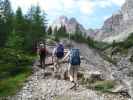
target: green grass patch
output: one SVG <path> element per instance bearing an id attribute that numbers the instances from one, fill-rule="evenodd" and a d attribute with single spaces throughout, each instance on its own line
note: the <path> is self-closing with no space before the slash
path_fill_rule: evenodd
<path id="1" fill-rule="evenodd" d="M 110 92 L 110 89 L 114 88 L 115 82 L 113 81 L 108 80 L 104 81 L 98 81 L 93 84 L 90 85 L 90 87 L 98 91 L 105 92 Z"/>
<path id="2" fill-rule="evenodd" d="M 57 96 L 53 99 L 56 100 L 71 100 L 72 97 L 68 95 L 64 96 L 66 95 L 60 95 L 62 96 Z"/>
<path id="3" fill-rule="evenodd" d="M 31 71 L 27 71 L 27 72 L 22 73 L 15 76 L 14 77 L 10 77 L 6 79 L 2 80 L 0 80 L 0 95 L 1 97 L 10 96 L 16 94 L 16 93 L 23 85 L 23 84 L 27 78 L 31 73 Z"/>
<path id="4" fill-rule="evenodd" d="M 89 89 L 90 89 L 103 92 L 107 92 L 111 93 L 110 91 L 113 87 L 114 89 L 114 87 L 116 84 L 116 82 L 111 80 L 97 80 L 85 78 L 84 77 L 80 80 L 80 84 L 81 84 Z"/>
<path id="5" fill-rule="evenodd" d="M 115 65 L 117 65 L 117 61 L 106 55 L 107 54 L 102 53 L 101 55 L 103 59 Z"/>

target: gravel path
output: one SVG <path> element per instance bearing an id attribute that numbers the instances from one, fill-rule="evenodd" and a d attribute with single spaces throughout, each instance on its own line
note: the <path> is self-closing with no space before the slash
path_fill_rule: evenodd
<path id="1" fill-rule="evenodd" d="M 60 80 L 50 77 L 44 77 L 44 70 L 40 69 L 38 69 L 38 71 L 31 76 L 29 77 L 28 82 L 27 81 L 21 91 L 16 94 L 17 95 L 13 97 L 9 100 L 128 100 L 128 99 L 123 97 L 123 96 L 118 95 L 106 94 L 98 93 L 98 92 L 87 89 L 84 87 L 80 85 L 77 88 L 77 90 L 71 89 L 70 89 L 74 84 L 68 81 L 64 80 Z"/>

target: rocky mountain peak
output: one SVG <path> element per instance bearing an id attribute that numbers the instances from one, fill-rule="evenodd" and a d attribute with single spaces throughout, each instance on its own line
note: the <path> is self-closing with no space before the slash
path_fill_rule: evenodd
<path id="1" fill-rule="evenodd" d="M 73 17 L 69 19 L 65 16 L 61 16 L 59 17 L 54 21 L 52 25 L 52 29 L 54 29 L 56 26 L 58 30 L 61 26 L 65 26 L 67 31 L 67 32 L 74 33 L 76 29 L 77 24 L 78 25 L 80 30 L 81 30 L 81 32 L 85 33 L 86 31 L 82 25 Z"/>
<path id="2" fill-rule="evenodd" d="M 78 23 L 76 19 L 73 17 L 74 18 L 70 18 L 69 23 L 73 23 L 72 24 L 74 23 Z"/>
<path id="3" fill-rule="evenodd" d="M 96 38 L 95 36 L 95 40 L 97 40 L 107 42 L 113 42 L 113 40 L 120 41 L 122 41 L 126 39 L 130 34 L 131 33 L 133 32 L 133 0 L 126 0 L 126 1 L 122 7 L 121 6 L 121 10 L 116 13 L 115 13 L 109 18 L 105 21 L 103 26 L 101 30 L 98 32 Z"/>
<path id="4" fill-rule="evenodd" d="M 121 12 L 122 10 L 124 20 L 128 20 L 133 19 L 133 0 L 126 0 L 125 4 L 123 5 L 121 9 L 122 9 Z"/>
<path id="5" fill-rule="evenodd" d="M 56 19 L 59 21 L 60 21 L 61 24 L 64 24 L 68 22 L 68 18 L 65 16 L 60 16 L 59 19 L 60 20 Z"/>

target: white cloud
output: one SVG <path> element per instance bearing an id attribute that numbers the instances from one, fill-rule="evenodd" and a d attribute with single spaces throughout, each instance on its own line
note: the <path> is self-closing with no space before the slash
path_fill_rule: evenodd
<path id="1" fill-rule="evenodd" d="M 105 8 L 110 7 L 114 5 L 119 6 L 119 7 L 123 5 L 125 2 L 125 0 L 98 0 L 94 1 L 96 7 L 98 7 Z"/>
<path id="2" fill-rule="evenodd" d="M 25 10 L 27 10 L 28 7 L 29 9 L 31 5 L 34 5 L 39 4 L 43 10 L 44 9 L 46 11 L 65 11 L 69 12 L 71 9 L 71 11 L 80 10 L 81 13 L 85 14 L 89 14 L 93 13 L 94 9 L 98 7 L 100 7 L 104 8 L 109 7 L 113 5 L 121 6 L 125 1 L 126 0 L 94 0 L 96 1 L 90 0 L 11 0 L 13 8 L 16 10 L 19 5 L 21 7 Z"/>
<path id="3" fill-rule="evenodd" d="M 30 9 L 31 5 L 35 5 L 39 3 L 39 0 L 11 0 L 12 6 L 15 11 L 18 7 L 18 6 L 22 8 L 25 13 L 29 7 Z"/>
<path id="4" fill-rule="evenodd" d="M 86 14 L 91 14 L 93 11 L 93 3 L 89 0 L 56 0 L 54 1 L 58 2 L 59 5 L 55 7 L 63 6 L 59 9 L 63 9 L 61 10 L 64 11 L 68 13 L 72 13 L 74 11 L 78 11 L 78 9 L 81 13 Z"/>
<path id="5" fill-rule="evenodd" d="M 108 16 L 104 16 L 103 19 L 106 20 L 109 18 L 110 18 L 111 15 L 106 15 Z"/>
<path id="6" fill-rule="evenodd" d="M 34 5 L 39 4 L 43 10 L 47 11 L 45 12 L 49 12 L 53 13 L 50 11 L 61 11 L 59 12 L 63 11 L 68 12 L 78 10 L 82 13 L 87 14 L 89 14 L 93 12 L 93 3 L 89 0 L 11 0 L 13 8 L 16 10 L 18 6 L 19 6 L 24 9 L 24 13 L 28 8 L 30 8 L 31 5 Z"/>
<path id="7" fill-rule="evenodd" d="M 92 13 L 94 10 L 94 6 L 93 2 L 92 2 L 89 0 L 81 0 L 83 1 L 79 1 L 80 11 L 85 14 L 92 14 Z"/>
<path id="8" fill-rule="evenodd" d="M 112 6 L 112 5 L 110 1 L 100 1 L 96 3 L 101 7 L 104 8 Z"/>
<path id="9" fill-rule="evenodd" d="M 52 10 L 58 11 L 62 9 L 63 7 L 63 6 L 60 1 L 61 0 L 40 0 L 40 3 L 39 3 L 42 9 L 44 9 L 46 11 L 54 11 Z"/>
<path id="10" fill-rule="evenodd" d="M 12 6 L 14 10 L 15 11 L 19 5 L 21 7 L 24 13 L 28 11 L 27 10 L 32 6 L 30 5 L 38 5 L 36 4 L 40 5 L 41 9 L 45 10 L 45 11 L 48 15 L 49 20 L 53 20 L 52 21 L 57 17 L 61 15 L 65 15 L 69 17 L 77 17 L 77 19 L 81 19 L 88 20 L 88 23 L 90 19 L 91 21 L 93 17 L 89 17 L 89 16 L 93 16 L 95 14 L 93 13 L 98 14 L 100 13 L 96 10 L 103 8 L 103 9 L 107 9 L 109 6 L 110 8 L 114 6 L 114 5 L 119 7 L 123 5 L 122 4 L 126 1 L 124 0 L 10 0 L 12 4 Z M 103 15 L 99 15 L 103 17 L 102 18 L 102 20 L 107 18 L 109 16 L 105 16 L 105 14 L 102 16 Z M 93 20 L 93 21 L 97 22 L 94 20 Z M 84 23 L 86 22 L 85 20 Z M 82 19 L 81 17 L 82 15 Z M 110 9 L 109 10 L 110 12 Z"/>
<path id="11" fill-rule="evenodd" d="M 110 0 L 111 2 L 119 6 L 122 6 L 125 2 L 125 0 Z"/>
<path id="12" fill-rule="evenodd" d="M 77 6 L 74 4 L 78 3 L 74 0 L 61 0 L 62 3 L 64 8 L 67 9 L 71 9 Z"/>

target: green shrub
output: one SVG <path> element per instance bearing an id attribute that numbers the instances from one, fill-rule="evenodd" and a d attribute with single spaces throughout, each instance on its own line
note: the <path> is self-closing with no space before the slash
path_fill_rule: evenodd
<path id="1" fill-rule="evenodd" d="M 27 54 L 22 51 L 20 51 L 8 48 L 1 48 L 0 51 L 0 96 L 8 96 L 13 94 L 17 92 L 17 90 L 21 87 L 23 83 L 26 79 L 31 73 L 32 69 L 31 65 L 33 60 L 34 60 L 34 56 L 29 54 Z"/>
<path id="2" fill-rule="evenodd" d="M 133 33 L 122 43 L 124 44 L 124 48 L 129 48 L 133 46 Z"/>
<path id="3" fill-rule="evenodd" d="M 131 33 L 131 35 L 124 41 L 120 42 L 116 42 L 111 45 L 112 47 L 116 47 L 121 49 L 121 52 L 123 52 L 123 50 L 131 48 L 133 45 L 133 33 Z"/>
<path id="4" fill-rule="evenodd" d="M 23 65 L 24 64 L 25 65 L 31 63 L 32 58 L 26 54 L 22 51 L 18 51 L 13 49 L 7 48 L 1 48 L 0 51 L 0 60 L 1 58 L 4 62 L 8 63 L 6 62 L 10 63 L 14 63 L 19 65 L 19 64 Z"/>

